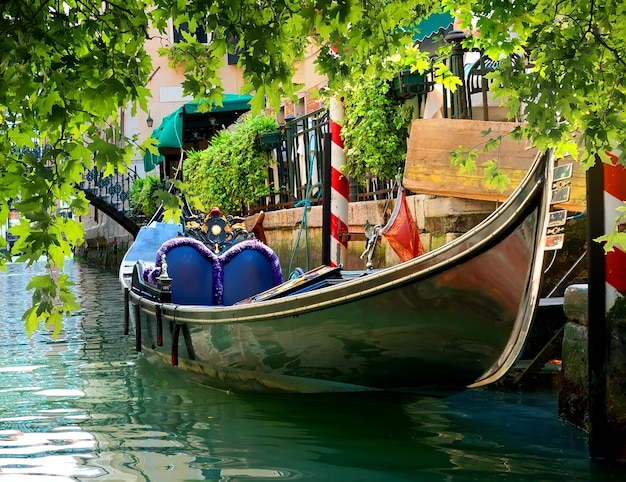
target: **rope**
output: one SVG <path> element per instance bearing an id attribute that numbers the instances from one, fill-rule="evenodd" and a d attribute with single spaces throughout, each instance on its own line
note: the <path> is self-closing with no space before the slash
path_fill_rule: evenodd
<path id="1" fill-rule="evenodd" d="M 383 209 L 383 222 L 372 226 L 367 220 L 365 231 L 365 235 L 367 239 L 365 250 L 363 252 L 360 256 L 360 259 L 367 258 L 366 267 L 368 270 L 373 269 L 373 264 L 372 260 L 375 248 L 382 233 L 382 231 L 385 225 L 384 222 L 385 214 L 390 203 L 391 197 L 387 197 Z M 397 187 L 398 193 L 397 197 L 399 197 L 401 186 L 401 173 L 399 168 L 398 172 L 391 186 L 390 192 L 393 196 L 393 192 Z M 396 205 L 400 200 L 396 199 Z"/>
<path id="2" fill-rule="evenodd" d="M 556 258 L 557 250 L 554 250 L 553 253 L 552 259 L 547 267 L 545 268 L 544 273 L 545 274 L 550 270 Z"/>
<path id="3" fill-rule="evenodd" d="M 307 215 L 311 207 L 311 191 L 316 188 L 322 186 L 322 183 L 311 184 L 313 172 L 314 161 L 318 161 L 315 157 L 315 152 L 311 150 L 309 153 L 309 171 L 307 177 L 306 190 L 304 199 L 296 203 L 294 207 L 304 207 L 302 220 L 294 247 L 291 255 L 289 267 L 290 279 L 295 278 L 301 274 L 302 270 L 298 268 L 293 271 L 293 265 L 295 257 L 301 238 L 303 232 L 305 232 L 305 270 L 309 271 L 309 241 Z M 312 134 L 309 139 L 309 146 L 315 141 L 315 134 Z M 321 195 L 321 188 L 315 198 L 319 199 Z"/>

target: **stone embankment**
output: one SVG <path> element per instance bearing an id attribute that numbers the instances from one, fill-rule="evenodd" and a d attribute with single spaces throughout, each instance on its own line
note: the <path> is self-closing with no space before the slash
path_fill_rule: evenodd
<path id="1" fill-rule="evenodd" d="M 559 414 L 561 418 L 585 430 L 589 430 L 590 386 L 588 333 L 590 320 L 588 314 L 588 284 L 573 284 L 568 287 L 565 293 L 564 308 L 568 321 L 565 327 L 563 342 L 563 387 L 559 394 Z M 626 447 L 626 372 L 626 298 L 620 296 L 606 316 L 607 344 L 606 349 L 605 374 L 596 374 L 596 380 L 606 380 L 606 386 L 600 387 L 593 387 L 596 392 L 600 388 L 605 404 L 606 420 L 608 425 L 618 438 L 623 447 Z M 622 453 L 622 459 L 626 461 L 626 453 Z"/>
<path id="2" fill-rule="evenodd" d="M 424 195 L 407 196 L 407 203 L 417 225 L 421 241 L 427 252 L 442 245 L 469 230 L 490 214 L 497 206 L 496 202 L 471 200 L 456 198 L 446 198 Z M 304 208 L 275 211 L 266 213 L 263 224 L 268 244 L 278 253 L 285 271 L 290 263 L 294 267 L 306 268 L 307 262 L 306 246 L 308 241 L 308 264 L 310 268 L 321 264 L 322 226 L 322 206 L 316 206 L 309 209 L 304 219 Z M 349 205 L 349 234 L 347 260 L 339 260 L 347 270 L 364 269 L 366 260 L 360 258 L 366 246 L 364 235 L 366 224 L 383 224 L 389 217 L 394 205 L 393 201 L 365 201 Z M 374 267 L 387 267 L 398 263 L 399 259 L 382 239 L 375 251 Z M 254 216 L 250 221 L 251 226 L 254 221 Z"/>
<path id="3" fill-rule="evenodd" d="M 287 209 L 265 213 L 263 224 L 268 244 L 279 254 L 285 275 L 290 266 L 306 268 L 307 260 L 310 268 L 321 264 L 322 224 L 322 206 L 314 206 L 304 215 L 304 208 Z M 497 203 L 492 201 L 481 201 L 425 195 L 407 196 L 407 202 L 417 225 L 426 252 L 442 245 L 470 229 L 496 209 Z M 76 251 L 76 255 L 88 262 L 116 270 L 132 238 L 107 217 L 102 215 L 102 221 L 86 230 L 85 241 Z M 360 257 L 365 248 L 364 234 L 367 221 L 372 225 L 385 223 L 393 207 L 393 201 L 368 201 L 350 204 L 349 231 L 353 240 L 348 242 L 348 258 L 342 262 L 346 269 L 362 269 L 366 264 Z M 375 267 L 391 266 L 399 261 L 395 254 L 383 240 L 375 252 Z M 256 220 L 256 216 L 251 216 L 246 223 L 250 229 Z"/>

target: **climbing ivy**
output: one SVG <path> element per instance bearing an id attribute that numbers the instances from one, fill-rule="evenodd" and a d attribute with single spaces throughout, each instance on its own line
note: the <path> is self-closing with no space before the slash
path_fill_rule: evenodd
<path id="1" fill-rule="evenodd" d="M 393 97 L 392 80 L 400 72 L 406 70 L 422 75 L 425 82 L 437 81 L 453 92 L 460 83 L 458 78 L 451 75 L 443 60 L 445 57 L 433 60 L 416 46 L 409 45 L 387 57 L 381 64 L 379 70 L 363 75 L 357 83 L 349 82 L 343 85 L 336 95 L 342 97 L 344 108 L 344 119 L 341 132 L 346 152 L 346 173 L 351 177 L 363 180 L 368 175 L 384 179 L 390 179 L 396 176 L 405 163 L 410 123 L 417 116 L 416 103 Z M 362 69 L 367 72 L 366 65 Z"/>
<path id="2" fill-rule="evenodd" d="M 346 151 L 346 173 L 351 177 L 363 180 L 368 174 L 383 179 L 391 179 L 398 173 L 398 169 L 404 166 L 407 148 L 408 128 L 413 116 L 413 109 L 403 101 L 395 99 L 389 94 L 390 87 L 386 79 L 374 78 L 363 83 L 347 86 L 343 89 L 345 114 L 341 133 Z"/>

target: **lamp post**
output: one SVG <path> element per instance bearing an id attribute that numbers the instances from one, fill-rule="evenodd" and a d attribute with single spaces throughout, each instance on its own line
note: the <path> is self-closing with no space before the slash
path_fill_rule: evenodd
<path id="1" fill-rule="evenodd" d="M 460 30 L 454 30 L 446 34 L 445 41 L 452 44 L 451 66 L 450 69 L 462 82 L 451 96 L 451 110 L 452 118 L 459 119 L 466 119 L 470 118 L 468 110 L 465 86 L 464 59 L 464 49 L 462 42 L 467 38 L 464 32 Z"/>

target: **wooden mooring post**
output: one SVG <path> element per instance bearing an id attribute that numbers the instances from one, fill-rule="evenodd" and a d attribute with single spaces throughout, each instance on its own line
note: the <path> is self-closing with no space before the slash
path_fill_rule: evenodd
<path id="1" fill-rule="evenodd" d="M 588 347 L 588 374 L 589 378 L 588 391 L 589 443 L 590 457 L 595 458 L 606 458 L 610 450 L 609 443 L 613 438 L 608 436 L 610 428 L 607 424 L 606 399 L 606 389 L 607 340 L 608 332 L 606 324 L 605 289 L 605 265 L 604 252 L 601 244 L 593 240 L 604 234 L 603 170 L 602 162 L 597 159 L 595 165 L 588 170 L 587 177 L 587 234 L 588 256 L 588 325 L 587 329 Z"/>
<path id="2" fill-rule="evenodd" d="M 588 331 L 587 336 L 589 380 L 588 391 L 589 449 L 591 459 L 626 462 L 626 390 L 623 378 L 626 373 L 626 357 L 624 353 L 626 345 L 626 301 L 623 296 L 626 282 L 626 254 L 616 246 L 617 254 L 606 254 L 601 243 L 594 240 L 615 228 L 615 207 L 623 203 L 626 192 L 626 169 L 620 165 L 611 166 L 596 159 L 596 163 L 587 173 L 588 261 Z"/>

